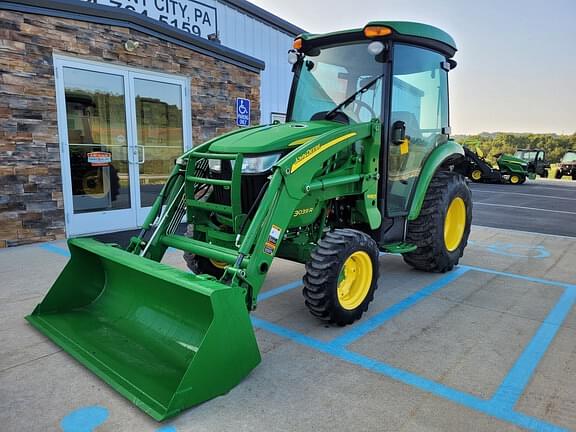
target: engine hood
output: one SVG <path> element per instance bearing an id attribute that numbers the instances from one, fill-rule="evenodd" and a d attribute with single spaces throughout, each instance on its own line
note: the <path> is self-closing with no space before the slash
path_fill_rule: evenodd
<path id="1" fill-rule="evenodd" d="M 280 151 L 301 145 L 314 138 L 322 134 L 345 126 L 341 123 L 329 121 L 311 121 L 309 122 L 292 122 L 283 124 L 267 125 L 243 130 L 230 134 L 224 136 L 213 141 L 209 148 L 210 152 L 225 153 L 233 153 L 256 154 Z"/>

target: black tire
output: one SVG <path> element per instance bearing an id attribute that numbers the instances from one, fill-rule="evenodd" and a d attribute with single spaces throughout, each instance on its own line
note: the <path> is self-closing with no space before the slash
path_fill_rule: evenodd
<path id="1" fill-rule="evenodd" d="M 341 326 L 350 324 L 359 319 L 368 308 L 369 303 L 373 300 L 374 293 L 377 288 L 379 271 L 378 266 L 379 251 L 376 242 L 369 236 L 362 232 L 350 229 L 339 229 L 328 233 L 319 241 L 318 245 L 311 254 L 310 260 L 306 265 L 306 273 L 303 279 L 305 303 L 312 315 L 323 321 Z M 365 286 L 369 288 L 357 299 L 360 303 L 352 308 L 345 308 L 338 296 L 338 287 L 341 282 L 340 277 L 345 263 L 355 252 L 366 252 L 363 256 L 366 261 L 371 263 L 371 278 Z"/>
<path id="2" fill-rule="evenodd" d="M 524 175 L 520 174 L 510 174 L 510 176 L 508 182 L 510 184 L 515 185 L 519 185 L 524 183 L 526 179 L 526 178 Z"/>
<path id="3" fill-rule="evenodd" d="M 220 279 L 224 273 L 224 269 L 214 265 L 211 260 L 204 257 L 185 252 L 184 255 L 184 259 L 190 271 L 191 271 L 195 274 L 204 274 L 213 276 L 218 279 Z"/>
<path id="4" fill-rule="evenodd" d="M 562 176 L 562 172 L 561 170 L 557 170 L 555 173 L 555 179 L 561 179 L 563 175 Z"/>
<path id="5" fill-rule="evenodd" d="M 572 175 L 572 179 L 573 181 L 576 180 L 576 173 L 573 173 Z"/>
<path id="6" fill-rule="evenodd" d="M 549 176 L 549 172 L 546 168 L 545 170 L 543 170 L 541 177 L 544 178 L 548 178 Z"/>
<path id="7" fill-rule="evenodd" d="M 183 253 L 183 257 L 189 270 L 196 274 L 205 274 L 213 276 L 218 279 L 219 279 L 223 276 L 225 269 L 215 265 L 213 263 L 210 259 L 187 252 Z M 188 224 L 186 234 L 186 236 L 192 238 L 194 233 L 194 229 L 192 224 Z"/>
<path id="8" fill-rule="evenodd" d="M 404 261 L 416 269 L 429 272 L 446 272 L 452 270 L 462 256 L 469 237 L 472 214 L 472 206 L 471 193 L 462 175 L 452 172 L 437 172 L 433 178 L 427 192 L 419 217 L 415 220 L 408 222 L 407 231 L 407 241 L 416 245 L 417 249 L 412 252 L 403 254 Z M 463 200 L 465 207 L 466 219 L 460 242 L 454 250 L 448 250 L 444 237 L 444 225 L 449 206 L 458 197 Z"/>

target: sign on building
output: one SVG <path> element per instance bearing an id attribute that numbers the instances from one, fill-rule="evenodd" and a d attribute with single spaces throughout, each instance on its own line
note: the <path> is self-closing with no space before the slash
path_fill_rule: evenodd
<path id="1" fill-rule="evenodd" d="M 216 8 L 204 4 L 193 0 L 81 0 L 90 3 L 99 4 L 114 7 L 123 8 L 134 11 L 192 34 L 205 38 L 209 35 L 217 33 L 217 12 Z"/>
<path id="2" fill-rule="evenodd" d="M 250 126 L 250 99 L 238 98 L 236 100 L 236 105 L 237 125 L 243 127 Z"/>

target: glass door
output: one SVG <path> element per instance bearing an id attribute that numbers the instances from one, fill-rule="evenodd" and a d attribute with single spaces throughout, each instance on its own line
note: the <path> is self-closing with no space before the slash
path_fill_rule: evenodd
<path id="1" fill-rule="evenodd" d="M 55 57 L 59 135 L 67 234 L 73 236 L 139 228 L 155 198 L 165 182 L 177 157 L 192 146 L 190 124 L 183 119 L 190 119 L 189 104 L 186 97 L 188 81 L 184 79 L 79 61 Z"/>
<path id="2" fill-rule="evenodd" d="M 67 225 L 69 236 L 101 231 L 104 226 L 109 230 L 122 229 L 135 223 L 133 211 L 133 197 L 131 191 L 131 179 L 134 175 L 130 157 L 127 114 L 126 107 L 127 81 L 123 75 L 101 70 L 86 70 L 66 65 L 61 68 L 62 79 L 60 83 L 62 88 L 63 112 L 59 121 L 62 150 L 63 184 L 68 197 L 66 204 Z"/>
<path id="3" fill-rule="evenodd" d="M 133 108 L 135 120 L 134 127 L 135 146 L 134 151 L 134 158 L 137 162 L 139 194 L 137 215 L 139 226 L 143 223 L 150 207 L 166 181 L 176 160 L 190 145 L 185 138 L 190 135 L 183 120 L 186 116 L 184 111 L 185 87 L 181 81 L 175 80 L 158 80 L 146 75 L 138 74 L 133 74 L 131 82 L 133 98 Z"/>

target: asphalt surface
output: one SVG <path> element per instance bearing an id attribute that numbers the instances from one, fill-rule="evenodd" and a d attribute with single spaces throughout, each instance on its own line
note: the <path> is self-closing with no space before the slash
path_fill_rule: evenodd
<path id="1" fill-rule="evenodd" d="M 473 200 L 473 225 L 538 233 L 576 237 L 576 182 L 547 180 L 528 181 L 522 185 L 492 184 L 470 184 Z"/>

